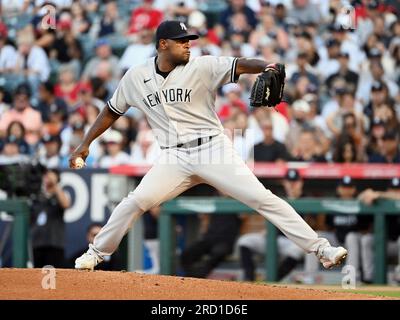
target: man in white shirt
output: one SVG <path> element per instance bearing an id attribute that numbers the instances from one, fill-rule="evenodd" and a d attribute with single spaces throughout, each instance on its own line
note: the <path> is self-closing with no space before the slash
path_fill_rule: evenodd
<path id="1" fill-rule="evenodd" d="M 16 64 L 16 51 L 14 47 L 8 44 L 7 43 L 7 30 L 1 28 L 0 33 L 0 74 L 6 73 L 11 71 L 15 68 Z"/>
<path id="2" fill-rule="evenodd" d="M 123 72 L 127 70 L 132 67 L 142 64 L 149 58 L 154 55 L 155 51 L 153 40 L 153 32 L 149 29 L 144 29 L 140 31 L 139 40 L 137 43 L 133 43 L 126 48 L 119 62 L 119 66 Z"/>
<path id="3" fill-rule="evenodd" d="M 122 150 L 122 143 L 123 137 L 118 131 L 114 130 L 108 130 L 104 136 L 103 140 L 106 145 L 107 154 L 99 159 L 99 166 L 102 168 L 108 168 L 114 166 L 125 164 L 130 164 L 130 158 L 128 154 Z"/>

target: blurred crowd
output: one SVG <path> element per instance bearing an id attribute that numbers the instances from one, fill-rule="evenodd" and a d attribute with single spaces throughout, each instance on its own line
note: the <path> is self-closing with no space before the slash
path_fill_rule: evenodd
<path id="1" fill-rule="evenodd" d="M 232 140 L 245 161 L 255 156 L 262 161 L 353 162 L 399 163 L 400 79 L 400 26 L 398 1 L 386 1 L 250 0 L 149 0 L 83 1 L 61 0 L 47 1 L 1 1 L 0 40 L 0 164 L 35 158 L 47 167 L 68 167 L 68 154 L 80 143 L 85 132 L 113 94 L 119 80 L 127 69 L 140 64 L 155 54 L 154 30 L 163 19 L 179 19 L 201 37 L 191 43 L 192 57 L 209 54 L 263 58 L 268 62 L 285 62 L 287 74 L 284 102 L 274 108 L 250 108 L 248 96 L 256 75 L 242 75 L 238 82 L 226 85 L 218 92 L 216 110 Z M 159 148 L 147 122 L 139 110 L 132 108 L 100 138 L 92 144 L 87 166 L 104 168 L 121 164 L 151 164 L 158 154 Z"/>

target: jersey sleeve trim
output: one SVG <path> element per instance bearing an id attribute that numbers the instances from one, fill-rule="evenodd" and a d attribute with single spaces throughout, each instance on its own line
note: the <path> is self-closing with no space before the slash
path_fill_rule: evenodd
<path id="1" fill-rule="evenodd" d="M 119 111 L 114 107 L 112 105 L 110 101 L 108 101 L 107 104 L 110 110 L 118 115 L 122 116 L 124 113 L 122 113 Z"/>
<path id="2" fill-rule="evenodd" d="M 231 75 L 230 82 L 237 82 L 238 78 L 236 75 L 236 70 L 238 58 L 235 58 L 232 63 L 231 71 Z"/>

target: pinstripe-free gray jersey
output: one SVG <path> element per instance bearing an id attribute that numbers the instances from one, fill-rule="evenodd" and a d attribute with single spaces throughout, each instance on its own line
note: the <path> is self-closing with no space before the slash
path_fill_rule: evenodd
<path id="1" fill-rule="evenodd" d="M 124 114 L 130 106 L 137 107 L 145 114 L 156 136 L 160 146 L 165 147 L 187 142 L 203 136 L 217 135 L 222 132 L 223 128 L 215 110 L 215 101 L 217 89 L 224 84 L 235 81 L 235 74 L 237 58 L 227 57 L 201 56 L 189 60 L 188 64 L 175 67 L 165 78 L 156 72 L 155 57 L 149 59 L 145 64 L 129 69 L 121 80 L 113 96 L 107 104 L 112 111 L 120 115 Z"/>

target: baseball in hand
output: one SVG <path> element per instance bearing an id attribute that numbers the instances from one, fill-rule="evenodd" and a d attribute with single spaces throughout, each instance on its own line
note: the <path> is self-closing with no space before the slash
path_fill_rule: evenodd
<path id="1" fill-rule="evenodd" d="M 84 158 L 79 157 L 75 159 L 75 167 L 76 169 L 80 169 L 84 167 L 85 163 L 83 159 Z"/>

